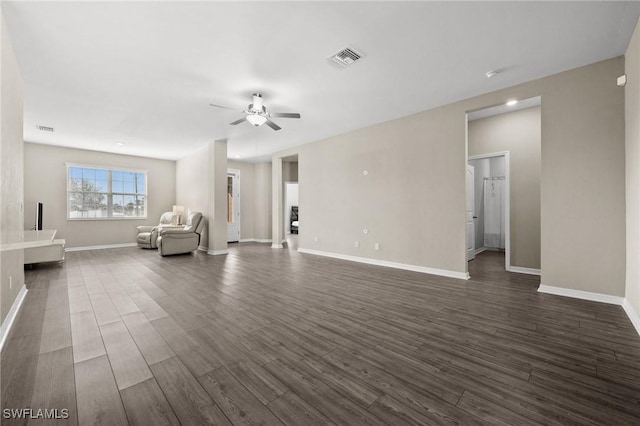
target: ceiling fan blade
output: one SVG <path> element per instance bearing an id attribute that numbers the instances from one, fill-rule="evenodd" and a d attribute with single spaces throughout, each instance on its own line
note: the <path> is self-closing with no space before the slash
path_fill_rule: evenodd
<path id="1" fill-rule="evenodd" d="M 247 121 L 246 116 L 242 118 L 235 121 L 229 124 L 232 125 L 236 125 L 241 123 L 245 121 Z"/>
<path id="2" fill-rule="evenodd" d="M 239 109 L 224 106 L 215 104 L 210 104 L 212 103 L 208 104 L 213 107 L 221 108 L 225 109 L 236 110 L 236 111 Z"/>
<path id="3" fill-rule="evenodd" d="M 272 121 L 270 120 L 268 120 L 264 123 L 267 125 L 272 128 L 272 129 L 276 131 L 281 130 L 281 127 L 280 127 Z"/>
<path id="4" fill-rule="evenodd" d="M 292 118 L 301 118 L 301 115 L 298 113 L 281 113 L 273 112 L 269 114 L 273 117 Z"/>

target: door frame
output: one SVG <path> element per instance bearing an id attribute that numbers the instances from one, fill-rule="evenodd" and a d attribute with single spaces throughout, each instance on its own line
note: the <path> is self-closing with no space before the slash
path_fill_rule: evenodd
<path id="1" fill-rule="evenodd" d="M 510 201 L 510 151 L 500 151 L 491 153 L 468 156 L 467 161 L 500 157 L 504 157 L 505 161 L 505 209 L 504 213 L 505 219 L 505 270 L 510 272 L 512 271 L 511 260 L 511 244 L 510 239 L 511 235 L 510 228 L 510 212 L 511 208 Z M 475 253 L 478 255 L 481 251 Z"/>
<path id="2" fill-rule="evenodd" d="M 234 212 L 237 212 L 236 218 L 237 222 L 238 231 L 238 235 L 236 240 L 229 240 L 229 233 L 228 229 L 229 225 L 227 221 L 227 242 L 240 242 L 241 238 L 241 191 L 240 170 L 228 168 L 227 171 L 227 177 L 232 176 L 235 181 L 233 186 L 235 191 L 237 187 L 237 198 L 234 197 Z"/>
<path id="3" fill-rule="evenodd" d="M 467 236 L 466 241 L 467 251 L 466 256 L 467 262 L 475 259 L 475 236 L 476 228 L 474 219 L 475 207 L 475 166 L 470 165 L 467 160 L 466 171 L 467 173 L 471 170 L 473 198 L 471 209 L 471 214 L 472 232 L 470 236 L 467 229 Z M 469 224 L 468 207 L 469 195 L 468 186 L 466 186 L 466 194 L 467 198 L 466 203 L 466 212 L 467 218 L 466 223 Z M 471 255 L 469 252 L 469 248 L 468 248 L 471 243 Z M 468 178 L 468 174 L 466 177 Z"/>

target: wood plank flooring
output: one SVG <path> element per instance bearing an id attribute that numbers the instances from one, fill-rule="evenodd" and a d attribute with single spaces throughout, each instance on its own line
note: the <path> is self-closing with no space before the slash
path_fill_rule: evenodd
<path id="1" fill-rule="evenodd" d="M 464 281 L 301 254 L 293 250 L 275 250 L 264 244 L 231 244 L 229 256 L 211 256 L 201 253 L 163 258 L 153 251 L 130 248 L 68 253 L 65 265 L 40 265 L 26 272 L 29 293 L 1 357 L 2 409 L 69 409 L 68 420 L 1 419 L 3 425 L 45 424 L 224 425 L 418 425 L 422 424 L 507 425 L 540 424 L 559 425 L 640 424 L 640 339 L 621 307 L 537 293 L 538 277 L 503 272 L 503 255 L 486 251 L 470 264 L 471 281 Z"/>

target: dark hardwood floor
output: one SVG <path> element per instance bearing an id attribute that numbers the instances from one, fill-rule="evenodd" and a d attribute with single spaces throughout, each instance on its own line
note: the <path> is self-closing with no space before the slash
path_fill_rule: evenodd
<path id="1" fill-rule="evenodd" d="M 486 252 L 470 263 L 471 281 L 458 280 L 301 254 L 292 249 L 275 250 L 264 244 L 231 244 L 229 256 L 209 256 L 203 253 L 162 258 L 156 252 L 133 248 L 68 253 L 64 266 L 42 265 L 26 272 L 29 293 L 2 355 L 2 409 L 69 409 L 69 418 L 51 424 L 125 424 L 316 425 L 325 424 L 356 425 L 480 424 L 491 425 L 553 424 L 558 425 L 640 425 L 640 339 L 620 307 L 537 293 L 538 277 L 503 272 L 503 255 Z M 26 424 L 26 419 L 2 420 L 3 425 Z"/>

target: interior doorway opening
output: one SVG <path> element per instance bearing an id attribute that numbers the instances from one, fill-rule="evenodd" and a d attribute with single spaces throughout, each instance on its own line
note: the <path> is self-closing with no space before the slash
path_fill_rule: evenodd
<path id="1" fill-rule="evenodd" d="M 298 174 L 298 156 L 294 155 L 283 159 L 283 228 L 284 239 L 283 243 L 289 248 L 297 249 L 298 245 L 298 235 L 300 231 L 299 189 Z"/>
<path id="2" fill-rule="evenodd" d="M 517 101 L 505 99 L 506 103 L 467 112 L 467 168 L 471 167 L 473 171 L 472 184 L 467 175 L 467 259 L 486 251 L 504 253 L 504 271 L 540 275 L 540 243 L 541 123 L 541 96 Z M 473 254 L 468 254 L 473 247 Z M 471 201 L 473 208 L 468 207 Z"/>
<path id="3" fill-rule="evenodd" d="M 284 227 L 286 235 L 298 234 L 299 230 L 299 188 L 297 180 L 296 182 L 285 182 L 284 202 L 285 206 L 285 218 Z"/>
<path id="4" fill-rule="evenodd" d="M 240 179 L 240 170 L 234 169 L 227 169 L 227 242 L 238 242 L 241 237 L 241 202 Z"/>
<path id="5" fill-rule="evenodd" d="M 289 246 L 288 236 L 297 238 L 297 234 L 287 234 L 287 229 L 291 227 L 288 223 L 287 214 L 287 210 L 285 202 L 285 183 L 298 183 L 298 153 L 290 150 L 287 154 L 273 155 L 272 161 L 272 248 L 284 248 Z M 302 223 L 300 220 L 298 230 L 302 229 Z M 303 214 L 300 208 L 299 214 Z"/>
<path id="6" fill-rule="evenodd" d="M 473 244 L 474 256 L 488 250 L 501 252 L 505 253 L 505 270 L 510 270 L 511 264 L 510 255 L 511 251 L 510 202 L 510 188 L 509 151 L 477 155 L 468 157 L 468 164 L 474 168 L 473 187 Z"/>

